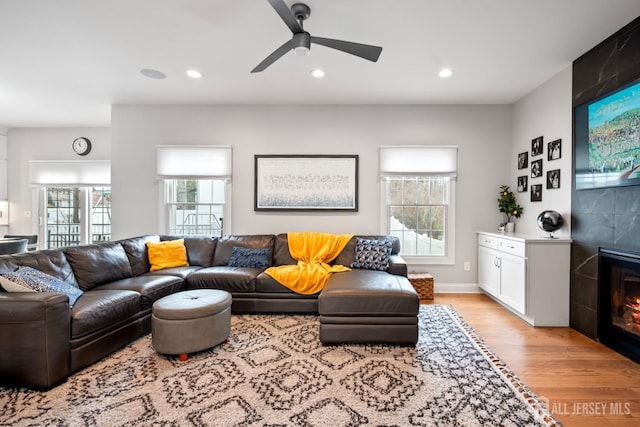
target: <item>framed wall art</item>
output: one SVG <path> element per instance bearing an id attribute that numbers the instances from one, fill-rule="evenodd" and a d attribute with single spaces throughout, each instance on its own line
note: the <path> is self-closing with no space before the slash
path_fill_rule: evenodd
<path id="1" fill-rule="evenodd" d="M 255 155 L 255 178 L 254 211 L 358 211 L 358 155 Z"/>
<path id="2" fill-rule="evenodd" d="M 530 198 L 531 202 L 537 202 L 542 201 L 542 184 L 534 184 L 536 185 L 531 185 L 531 196 Z"/>
<path id="3" fill-rule="evenodd" d="M 531 177 L 534 178 L 541 177 L 543 173 L 542 159 L 540 159 L 531 162 Z"/>
<path id="4" fill-rule="evenodd" d="M 518 169 L 524 169 L 528 168 L 528 152 L 518 153 Z"/>
<path id="5" fill-rule="evenodd" d="M 548 143 L 547 159 L 548 161 L 560 159 L 561 157 L 561 139 L 557 139 Z"/>
<path id="6" fill-rule="evenodd" d="M 543 151 L 543 138 L 541 135 L 540 137 L 534 138 L 532 141 L 531 149 L 532 157 L 540 155 L 542 155 Z"/>
<path id="7" fill-rule="evenodd" d="M 527 192 L 528 190 L 528 178 L 525 174 L 525 176 L 521 176 L 517 177 L 517 191 L 522 193 L 523 192 Z"/>
<path id="8" fill-rule="evenodd" d="M 547 183 L 546 188 L 549 189 L 559 189 L 560 187 L 560 169 L 554 169 L 556 170 L 551 170 L 547 172 Z"/>

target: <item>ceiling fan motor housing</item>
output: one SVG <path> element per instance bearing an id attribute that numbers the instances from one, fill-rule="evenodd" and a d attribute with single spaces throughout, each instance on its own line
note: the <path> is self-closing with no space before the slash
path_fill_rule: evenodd
<path id="1" fill-rule="evenodd" d="M 295 33 L 292 40 L 293 46 L 295 53 L 300 56 L 308 56 L 310 51 L 311 39 L 311 35 L 307 32 L 303 32 L 301 33 Z"/>

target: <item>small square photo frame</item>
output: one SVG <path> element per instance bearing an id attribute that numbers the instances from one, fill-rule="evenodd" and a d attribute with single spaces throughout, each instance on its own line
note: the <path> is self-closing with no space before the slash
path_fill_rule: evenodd
<path id="1" fill-rule="evenodd" d="M 517 192 L 522 193 L 527 192 L 528 190 L 528 176 L 524 175 L 525 176 L 521 176 L 517 177 Z"/>
<path id="2" fill-rule="evenodd" d="M 548 143 L 547 156 L 548 161 L 556 160 L 561 158 L 561 145 L 562 141 L 561 139 L 557 139 Z"/>
<path id="3" fill-rule="evenodd" d="M 547 172 L 547 181 L 546 188 L 549 189 L 559 189 L 560 187 L 560 169 L 554 169 L 556 170 L 551 170 Z"/>
<path id="4" fill-rule="evenodd" d="M 543 174 L 543 168 L 542 159 L 537 159 L 539 160 L 532 161 L 531 164 L 531 177 L 534 178 L 541 177 Z"/>
<path id="5" fill-rule="evenodd" d="M 528 152 L 518 153 L 518 169 L 524 169 L 528 168 Z"/>
<path id="6" fill-rule="evenodd" d="M 542 184 L 534 184 L 536 185 L 531 185 L 531 196 L 530 198 L 531 202 L 538 202 L 542 201 Z"/>
<path id="7" fill-rule="evenodd" d="M 531 149 L 532 157 L 538 156 L 543 154 L 543 137 L 541 136 L 536 138 L 532 139 L 531 144 Z"/>

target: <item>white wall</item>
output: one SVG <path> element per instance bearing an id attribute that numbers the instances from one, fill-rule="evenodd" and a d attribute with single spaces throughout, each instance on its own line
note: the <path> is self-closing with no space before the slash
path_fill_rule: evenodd
<path id="1" fill-rule="evenodd" d="M 459 146 L 459 175 L 457 183 L 456 262 L 453 266 L 412 266 L 411 270 L 432 272 L 438 289 L 456 289 L 452 285 L 477 283 L 476 230 L 494 230 L 503 219 L 497 208 L 497 194 L 501 183 L 516 187 L 516 177 L 531 170 L 517 170 L 517 154 L 531 149 L 531 138 L 543 135 L 545 142 L 544 160 L 545 176 L 549 165 L 563 170 L 560 190 L 543 190 L 543 202 L 529 202 L 529 193 L 517 194 L 525 214 L 518 220 L 517 231 L 540 235 L 535 219 L 543 209 L 559 210 L 570 221 L 571 149 L 571 71 L 569 67 L 512 106 L 156 106 L 112 106 L 112 128 L 8 129 L 10 233 L 29 234 L 37 232 L 37 200 L 28 184 L 28 160 L 78 159 L 71 149 L 71 141 L 78 136 L 87 136 L 93 141 L 93 150 L 86 158 L 112 160 L 113 234 L 115 239 L 159 231 L 158 184 L 155 178 L 155 146 L 162 144 L 221 144 L 233 146 L 233 162 L 232 229 L 226 232 L 237 234 L 272 233 L 301 230 L 314 230 L 341 233 L 378 233 L 380 218 L 379 184 L 377 174 L 378 146 L 392 144 L 454 144 Z M 360 155 L 359 194 L 360 211 L 356 213 L 285 213 L 253 212 L 254 154 L 356 154 Z M 546 142 L 562 137 L 562 160 L 546 161 Z M 462 267 L 465 261 L 471 261 L 471 271 L 465 272 Z M 24 217 L 25 210 L 33 213 L 31 220 Z M 569 227 L 565 226 L 560 234 L 568 234 Z"/>
<path id="2" fill-rule="evenodd" d="M 155 179 L 155 146 L 163 144 L 220 144 L 233 146 L 233 162 L 232 229 L 225 232 L 236 234 L 269 233 L 308 230 L 342 233 L 379 233 L 380 213 L 379 181 L 377 176 L 378 146 L 392 144 L 454 144 L 459 146 L 459 175 L 457 185 L 456 262 L 454 266 L 431 266 L 423 268 L 433 274 L 437 283 L 476 283 L 476 231 L 480 229 L 494 229 L 501 220 L 495 202 L 499 185 L 509 179 L 509 171 L 505 166 L 511 157 L 511 108 L 507 106 L 137 106 L 115 105 L 112 109 L 112 230 L 114 239 L 158 231 L 158 184 Z M 254 212 L 254 154 L 358 154 L 360 158 L 359 191 L 359 213 L 284 213 Z M 471 261 L 471 271 L 463 272 L 463 261 Z"/>
<path id="3" fill-rule="evenodd" d="M 523 208 L 523 214 L 516 222 L 516 232 L 526 234 L 547 235 L 537 227 L 537 215 L 544 210 L 554 210 L 560 212 L 566 223 L 555 235 L 559 237 L 570 237 L 572 170 L 572 69 L 570 65 L 513 105 L 512 138 L 511 156 L 509 160 L 511 175 L 508 185 L 515 191 L 517 184 L 517 176 L 528 175 L 528 193 L 515 193 L 519 202 Z M 535 157 L 532 160 L 543 159 L 543 177 L 531 178 L 531 140 L 540 136 L 544 138 L 543 155 Z M 561 169 L 560 189 L 546 189 L 546 172 L 553 169 Z M 549 161 L 547 159 L 548 148 L 547 143 L 562 138 L 561 159 Z M 532 184 L 543 184 L 542 202 L 530 202 L 530 189 Z M 529 168 L 517 170 L 517 155 L 523 152 L 529 152 Z"/>
<path id="4" fill-rule="evenodd" d="M 8 130 L 8 175 L 9 215 L 10 219 L 9 234 L 35 234 L 39 233 L 38 224 L 38 204 L 35 190 L 29 186 L 29 160 L 65 160 L 76 159 L 109 160 L 111 149 L 111 137 L 109 128 L 54 128 L 26 129 L 17 128 Z M 79 156 L 74 153 L 71 146 L 73 140 L 80 136 L 88 137 L 92 143 L 92 151 L 86 156 Z M 31 218 L 26 218 L 27 214 L 31 214 Z"/>

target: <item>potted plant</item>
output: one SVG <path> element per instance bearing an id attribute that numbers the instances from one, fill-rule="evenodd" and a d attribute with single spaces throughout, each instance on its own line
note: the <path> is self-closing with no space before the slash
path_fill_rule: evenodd
<path id="1" fill-rule="evenodd" d="M 515 223 L 511 220 L 514 218 L 519 218 L 523 211 L 522 207 L 517 202 L 515 195 L 506 184 L 500 187 L 500 197 L 497 199 L 500 212 L 505 214 L 507 219 L 505 226 L 505 231 L 513 232 L 515 228 Z"/>

